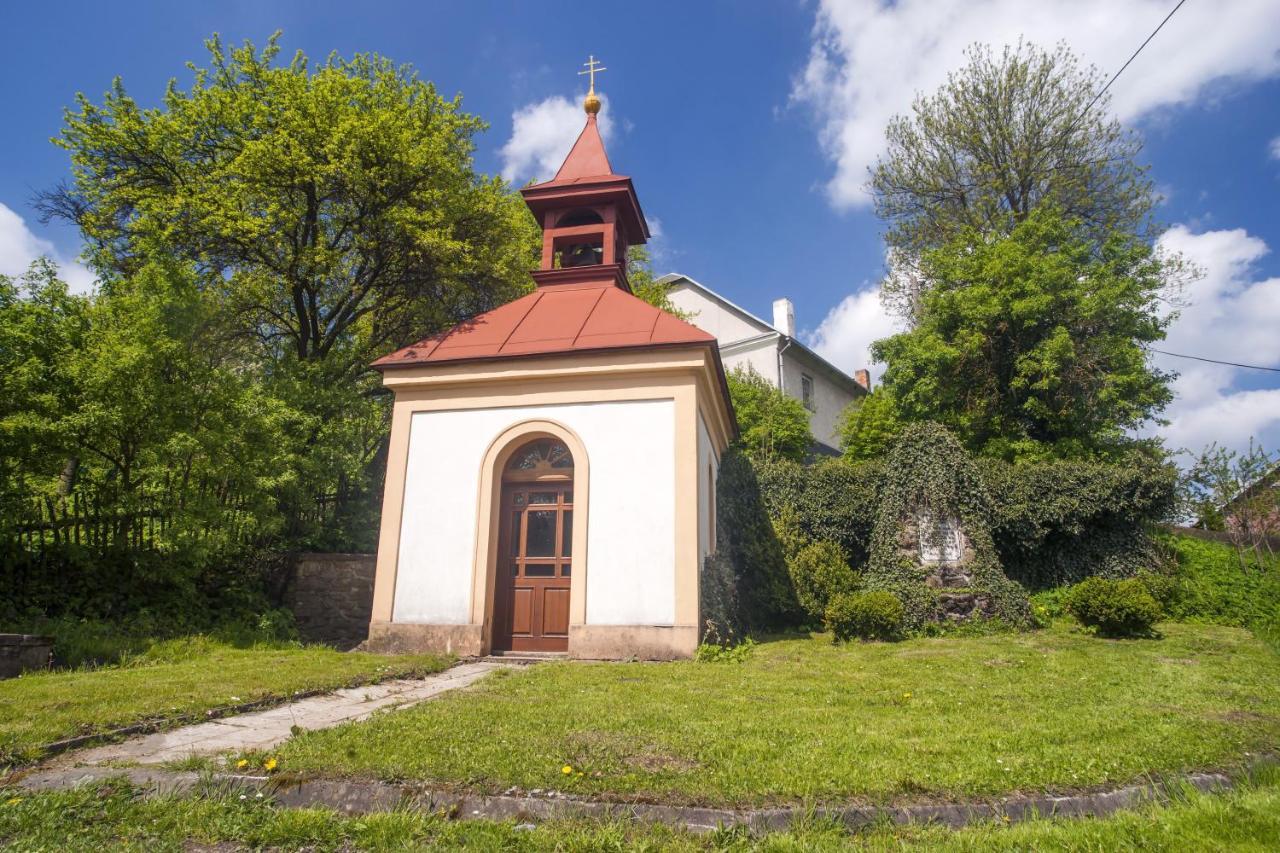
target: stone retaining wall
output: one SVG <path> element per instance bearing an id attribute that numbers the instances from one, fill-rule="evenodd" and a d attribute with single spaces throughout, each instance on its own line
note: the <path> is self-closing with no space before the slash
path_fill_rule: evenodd
<path id="1" fill-rule="evenodd" d="M 371 615 L 375 566 L 375 556 L 366 554 L 335 554 L 301 553 L 294 556 L 284 595 L 284 604 L 294 612 L 301 637 L 306 642 L 326 643 L 344 650 L 351 649 L 366 639 Z"/>
<path id="2" fill-rule="evenodd" d="M 54 638 L 45 636 L 18 634 L 0 634 L 0 680 L 15 677 L 25 671 L 48 668 L 51 660 Z"/>

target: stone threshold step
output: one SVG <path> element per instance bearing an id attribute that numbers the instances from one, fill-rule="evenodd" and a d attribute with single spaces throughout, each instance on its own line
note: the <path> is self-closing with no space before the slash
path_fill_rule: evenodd
<path id="1" fill-rule="evenodd" d="M 480 658 L 480 660 L 513 664 L 528 664 L 545 661 L 562 660 L 568 660 L 568 653 L 560 652 L 499 651 L 495 651 L 487 656 Z"/>

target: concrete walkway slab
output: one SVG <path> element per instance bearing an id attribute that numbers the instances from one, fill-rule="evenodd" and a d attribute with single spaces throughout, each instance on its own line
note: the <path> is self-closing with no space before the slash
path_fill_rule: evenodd
<path id="1" fill-rule="evenodd" d="M 306 730 L 323 729 L 366 718 L 380 710 L 411 705 L 472 684 L 493 670 L 518 666 L 492 660 L 483 660 L 459 665 L 427 678 L 394 680 L 360 687 L 342 689 L 273 708 L 129 739 L 122 742 L 64 754 L 46 767 L 94 766 L 115 762 L 154 765 L 196 756 L 220 755 L 226 752 L 269 749 L 287 740 L 295 727 Z"/>

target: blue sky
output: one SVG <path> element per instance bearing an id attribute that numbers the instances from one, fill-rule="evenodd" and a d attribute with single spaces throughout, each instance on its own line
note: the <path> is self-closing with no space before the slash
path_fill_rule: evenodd
<path id="1" fill-rule="evenodd" d="M 544 176 L 581 125 L 576 101 L 586 86 L 576 73 L 589 52 L 604 60 L 608 150 L 617 170 L 634 176 L 644 209 L 658 224 L 657 267 L 686 273 L 764 317 L 774 297 L 789 296 L 811 344 L 847 370 L 866 365 L 865 345 L 894 328 L 876 300 L 875 285 L 884 270 L 880 229 L 860 189 L 891 114 L 908 110 L 914 92 L 933 90 L 973 40 L 1065 42 L 1109 76 L 1173 6 L 1171 0 L 1036 2 L 1017 0 L 939 0 L 796 2 L 499 3 L 313 2 L 19 4 L 7 8 L 0 47 L 8 119 L 0 146 L 0 272 L 14 272 L 34 254 L 49 253 L 68 265 L 71 280 L 88 285 L 71 263 L 80 246 L 73 229 L 39 224 L 29 206 L 31 194 L 67 176 L 67 155 L 49 143 L 77 90 L 98 99 L 116 74 L 142 103 L 155 103 L 170 76 L 187 81 L 186 61 L 204 62 L 203 39 L 216 30 L 228 41 L 258 41 L 281 28 L 284 54 L 373 51 L 413 66 L 492 125 L 479 141 L 478 166 L 520 180 Z M 1114 86 L 1113 113 L 1142 133 L 1153 178 L 1168 198 L 1159 215 L 1171 228 L 1165 243 L 1200 263 L 1207 276 L 1188 290 L 1188 302 L 1164 349 L 1280 367 L 1280 49 L 1280 5 L 1271 0 L 1190 0 Z M 1183 373 L 1166 435 L 1171 445 L 1197 447 L 1216 439 L 1240 446 L 1253 434 L 1280 448 L 1280 376 L 1160 357 L 1160 364 Z"/>

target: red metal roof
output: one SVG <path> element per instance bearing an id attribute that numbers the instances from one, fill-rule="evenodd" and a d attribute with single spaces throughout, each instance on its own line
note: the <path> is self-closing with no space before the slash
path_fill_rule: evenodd
<path id="1" fill-rule="evenodd" d="M 611 283 L 597 282 L 577 285 L 543 286 L 534 292 L 460 324 L 449 330 L 387 355 L 373 364 L 378 368 L 479 359 L 526 357 L 617 349 L 687 345 L 715 345 L 716 339 L 706 332 L 648 304 Z"/>
<path id="2" fill-rule="evenodd" d="M 555 176 L 552 182 L 565 182 L 577 179 L 612 175 L 613 171 L 599 133 L 595 114 L 588 114 L 586 123 L 570 152 Z"/>

